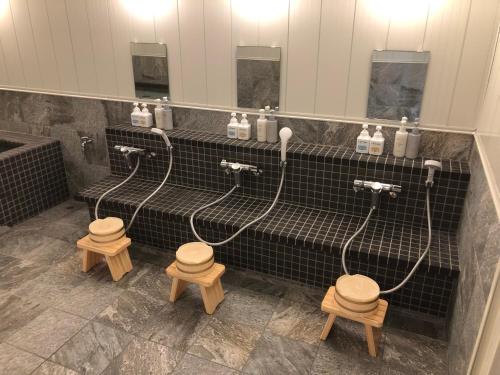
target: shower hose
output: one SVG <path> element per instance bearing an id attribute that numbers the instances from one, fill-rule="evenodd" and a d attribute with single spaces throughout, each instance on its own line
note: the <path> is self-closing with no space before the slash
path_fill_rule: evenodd
<path id="1" fill-rule="evenodd" d="M 430 186 L 426 186 L 426 207 L 428 230 L 428 239 L 426 247 L 423 253 L 418 260 L 414 266 L 405 278 L 399 284 L 392 288 L 384 291 L 380 291 L 380 294 L 388 294 L 394 292 L 398 290 L 406 284 L 413 275 L 421 263 L 428 253 L 430 248 L 432 237 L 432 223 L 431 219 L 430 198 Z M 372 215 L 376 208 L 372 207 L 367 217 L 362 225 L 346 243 L 343 248 L 342 255 L 342 266 L 345 274 L 349 275 L 345 259 L 346 253 L 350 245 L 355 238 L 364 230 Z"/>
<path id="2" fill-rule="evenodd" d="M 127 226 L 125 231 L 129 231 L 129 230 L 134 222 L 138 213 L 145 203 L 151 199 L 164 185 L 168 179 L 172 168 L 173 162 L 173 158 L 172 147 L 168 147 L 169 151 L 169 166 L 166 174 L 163 180 L 159 186 L 139 204 Z M 119 184 L 108 190 L 100 196 L 96 204 L 95 211 L 95 218 L 98 219 L 98 209 L 101 202 L 104 197 L 113 191 L 119 188 L 132 179 L 136 173 L 139 167 L 140 163 L 140 159 L 138 156 L 136 165 L 134 169 L 130 175 L 123 181 Z"/>
<path id="3" fill-rule="evenodd" d="M 260 216 L 244 225 L 236 232 L 228 238 L 222 241 L 218 242 L 211 242 L 207 241 L 200 236 L 196 231 L 194 225 L 194 219 L 196 214 L 201 211 L 217 204 L 224 200 L 232 194 L 238 187 L 238 185 L 236 185 L 224 195 L 215 201 L 201 207 L 200 207 L 193 212 L 190 217 L 190 222 L 191 228 L 196 238 L 200 241 L 208 245 L 213 246 L 220 246 L 225 244 L 237 237 L 238 235 L 250 226 L 258 222 L 267 216 L 273 209 L 277 203 L 279 196 L 280 196 L 283 185 L 285 174 L 286 163 L 283 163 L 281 167 L 282 169 L 281 173 L 281 177 L 278 189 L 275 197 L 270 207 Z"/>

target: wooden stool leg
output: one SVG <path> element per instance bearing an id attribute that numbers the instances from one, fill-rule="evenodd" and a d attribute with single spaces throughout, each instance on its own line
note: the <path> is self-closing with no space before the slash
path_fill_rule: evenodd
<path id="1" fill-rule="evenodd" d="M 214 286 L 216 289 L 217 294 L 218 298 L 218 303 L 222 302 L 224 299 L 224 291 L 222 286 L 221 281 L 219 278 L 215 283 Z"/>
<path id="2" fill-rule="evenodd" d="M 374 336 L 373 328 L 365 323 L 366 340 L 367 338 L 368 349 L 370 356 L 375 357 L 377 356 L 377 347 L 375 343 Z"/>
<path id="3" fill-rule="evenodd" d="M 170 302 L 175 302 L 180 296 L 182 294 L 188 283 L 186 281 L 178 279 L 179 278 L 173 278 L 172 281 L 170 297 Z"/>
<path id="4" fill-rule="evenodd" d="M 98 263 L 100 262 L 103 256 L 101 254 L 92 252 L 92 251 L 87 250 L 83 250 L 83 259 L 82 270 L 83 272 L 87 272 L 92 268 Z"/>
<path id="5" fill-rule="evenodd" d="M 334 323 L 336 317 L 334 314 L 330 313 L 328 317 L 327 321 L 324 327 L 320 336 L 321 341 L 322 340 L 326 340 L 327 337 Z"/>
<path id="6" fill-rule="evenodd" d="M 120 253 L 115 256 L 106 256 L 106 260 L 114 281 L 117 281 L 121 279 L 125 273 L 132 271 L 132 265 L 127 248 Z"/>
<path id="7" fill-rule="evenodd" d="M 216 282 L 210 287 L 204 287 L 200 285 L 200 288 L 205 308 L 207 314 L 213 314 L 216 308 L 221 301 L 220 291 Z"/>

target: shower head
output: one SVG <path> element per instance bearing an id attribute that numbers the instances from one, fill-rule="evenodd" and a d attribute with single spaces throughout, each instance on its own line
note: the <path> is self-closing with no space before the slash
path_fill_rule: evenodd
<path id="1" fill-rule="evenodd" d="M 425 182 L 426 187 L 432 187 L 434 184 L 434 174 L 436 170 L 437 169 L 441 170 L 442 168 L 442 163 L 438 161 L 434 160 L 427 160 L 424 162 L 424 166 L 428 168 L 428 173 L 427 178 Z"/>
<path id="2" fill-rule="evenodd" d="M 169 139 L 164 130 L 157 128 L 152 128 L 151 130 L 153 133 L 161 135 L 167 145 L 167 147 L 172 147 L 171 143 Z"/>
<path id="3" fill-rule="evenodd" d="M 287 144 L 293 133 L 291 129 L 287 127 L 283 127 L 279 132 L 279 136 L 281 140 L 281 162 L 286 162 L 286 156 Z"/>

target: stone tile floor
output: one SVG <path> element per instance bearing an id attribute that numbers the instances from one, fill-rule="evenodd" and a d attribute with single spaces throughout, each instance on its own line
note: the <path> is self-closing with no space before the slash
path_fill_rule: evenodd
<path id="1" fill-rule="evenodd" d="M 134 245 L 131 252 L 135 269 L 118 282 L 113 283 L 105 264 L 100 265 L 87 274 L 80 272 L 81 254 L 75 247 L 75 241 L 86 233 L 89 218 L 86 206 L 71 200 L 11 228 L 0 226 L 0 374 L 274 374 L 447 374 L 446 343 L 441 340 L 398 329 L 390 324 L 384 327 L 379 356 L 375 359 L 368 356 L 361 326 L 338 318 L 328 339 L 323 343 L 318 338 L 327 317 L 319 309 L 324 292 L 281 281 L 277 281 L 255 273 L 229 270 L 223 278 L 226 298 L 213 316 L 206 315 L 197 288 L 189 287 L 182 298 L 174 304 L 168 302 L 170 282 L 162 270 L 173 260 L 174 252 L 164 252 L 145 246 Z"/>

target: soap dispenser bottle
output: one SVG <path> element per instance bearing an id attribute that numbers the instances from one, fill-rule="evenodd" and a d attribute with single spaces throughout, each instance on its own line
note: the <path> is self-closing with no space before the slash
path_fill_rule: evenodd
<path id="1" fill-rule="evenodd" d="M 141 125 L 139 126 L 146 127 L 151 127 L 153 126 L 153 122 L 152 115 L 149 111 L 146 103 L 142 103 L 141 120 Z"/>
<path id="2" fill-rule="evenodd" d="M 163 107 L 166 113 L 165 129 L 168 130 L 172 130 L 174 126 L 173 125 L 173 112 L 171 106 L 169 105 L 168 98 L 167 96 L 166 96 L 162 98 L 163 100 Z"/>
<path id="3" fill-rule="evenodd" d="M 267 120 L 267 124 L 266 139 L 268 143 L 276 143 L 278 140 L 278 125 L 277 120 L 274 115 L 274 110 L 270 110 L 270 112 L 269 116 Z"/>
<path id="4" fill-rule="evenodd" d="M 257 121 L 257 141 L 262 142 L 266 142 L 267 136 L 267 120 L 265 114 L 265 110 L 260 108 L 259 113 L 259 118 Z"/>
<path id="5" fill-rule="evenodd" d="M 381 131 L 382 130 L 382 126 L 378 125 L 377 127 L 376 125 L 376 131 L 370 141 L 369 154 L 372 155 L 380 155 L 383 153 L 384 145 L 385 140 Z"/>
<path id="6" fill-rule="evenodd" d="M 251 126 L 247 119 L 247 114 L 243 113 L 241 122 L 238 128 L 238 139 L 243 140 L 249 140 L 251 137 Z"/>
<path id="7" fill-rule="evenodd" d="M 359 136 L 357 137 L 356 152 L 366 154 L 370 151 L 369 150 L 371 138 L 368 131 L 368 123 L 367 125 L 366 123 L 362 125 L 362 130 Z"/>
<path id="8" fill-rule="evenodd" d="M 407 117 L 402 117 L 400 124 L 400 129 L 396 132 L 394 144 L 393 155 L 396 157 L 404 157 L 405 155 L 406 148 L 407 144 L 408 132 L 407 132 L 405 127 L 408 121 Z"/>
<path id="9" fill-rule="evenodd" d="M 238 121 L 236 117 L 236 113 L 232 112 L 234 113 L 231 113 L 231 119 L 227 126 L 227 137 L 233 139 L 237 139 L 238 137 L 238 133 L 239 125 Z"/>
<path id="10" fill-rule="evenodd" d="M 162 100 L 160 99 L 155 99 L 156 108 L 154 109 L 156 127 L 160 129 L 166 129 L 166 115 L 167 117 L 166 111 L 162 104 Z"/>
<path id="11" fill-rule="evenodd" d="M 419 148 L 421 137 L 421 135 L 418 128 L 419 124 L 419 119 L 417 118 L 414 123 L 412 130 L 408 135 L 407 145 L 406 150 L 405 156 L 410 159 L 414 159 L 418 156 Z"/>
<path id="12" fill-rule="evenodd" d="M 140 125 L 142 117 L 141 115 L 141 111 L 139 107 L 139 103 L 138 102 L 134 102 L 133 104 L 134 106 L 133 110 L 131 114 L 131 122 L 132 126 L 142 126 Z"/>

